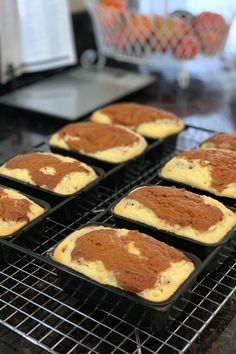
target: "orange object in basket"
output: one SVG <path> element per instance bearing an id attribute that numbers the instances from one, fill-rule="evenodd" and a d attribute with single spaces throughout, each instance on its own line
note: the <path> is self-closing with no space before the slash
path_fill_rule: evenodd
<path id="1" fill-rule="evenodd" d="M 153 22 L 150 17 L 139 13 L 129 14 L 131 15 L 126 14 L 123 19 L 123 25 L 119 36 L 117 42 L 117 47 L 123 50 L 127 50 L 133 45 L 135 46 L 136 44 L 145 45 L 147 44 L 151 36 L 153 29 Z"/>
<path id="2" fill-rule="evenodd" d="M 225 35 L 223 35 L 214 31 L 207 31 L 206 33 L 202 34 L 200 38 L 201 38 L 202 50 L 205 54 L 211 55 L 215 54 L 221 50 L 223 46 L 225 39 Z"/>
<path id="3" fill-rule="evenodd" d="M 156 16 L 154 19 L 155 27 L 155 33 L 156 41 L 157 45 L 156 50 L 164 52 L 170 49 L 175 49 L 177 45 L 182 39 L 184 36 L 192 33 L 192 27 L 187 21 L 167 16 L 165 17 Z"/>
<path id="4" fill-rule="evenodd" d="M 121 11 L 126 10 L 126 0 L 102 0 L 101 3 L 101 5 L 108 6 L 106 7 L 111 7 Z"/>
<path id="5" fill-rule="evenodd" d="M 153 23 L 149 16 L 141 14 L 131 14 L 129 18 L 130 25 L 130 29 L 133 36 L 135 40 L 147 40 L 151 35 L 153 27 Z"/>
<path id="6" fill-rule="evenodd" d="M 197 16 L 193 20 L 193 25 L 200 42 L 202 51 L 206 54 L 215 54 L 221 50 L 227 35 L 228 31 L 228 26 L 224 19 L 220 14 L 209 12 L 203 12 Z"/>
<path id="7" fill-rule="evenodd" d="M 188 34 L 190 35 L 185 35 L 180 42 L 179 42 L 174 50 L 174 55 L 175 53 L 176 58 L 181 59 L 193 59 L 198 53 L 200 49 L 199 42 L 196 36 L 192 34 Z"/>
<path id="8" fill-rule="evenodd" d="M 97 14 L 102 25 L 103 34 L 104 36 L 104 40 L 107 45 L 115 45 L 119 36 L 124 25 L 124 14 L 125 10 L 124 8 L 120 6 L 120 8 L 112 6 L 108 6 L 107 3 L 111 3 L 113 2 L 107 0 L 99 4 L 97 8 Z M 115 0 L 113 5 L 115 5 Z"/>

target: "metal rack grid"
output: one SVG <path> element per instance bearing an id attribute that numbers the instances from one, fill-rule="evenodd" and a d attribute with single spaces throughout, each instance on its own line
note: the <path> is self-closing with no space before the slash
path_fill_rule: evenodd
<path id="1" fill-rule="evenodd" d="M 99 301 L 96 306 L 83 302 L 65 293 L 59 286 L 56 270 L 44 262 L 32 256 L 24 256 L 0 271 L 0 323 L 19 334 L 44 351 L 52 353 L 112 353 L 116 354 L 127 353 L 147 354 L 152 353 L 181 353 L 185 352 L 232 295 L 236 287 L 236 249 L 231 256 L 216 272 L 203 275 L 199 278 L 194 287 L 191 299 L 179 317 L 171 324 L 167 330 L 155 333 L 150 333 L 132 326 L 118 316 L 115 308 L 110 313 L 99 307 Z M 146 161 L 140 166 L 130 173 L 122 188 L 118 190 L 109 185 L 103 184 L 98 195 L 94 196 L 94 200 L 90 200 L 84 203 L 76 218 L 71 222 L 58 221 L 56 217 L 48 218 L 42 235 L 43 239 L 31 246 L 35 256 L 39 255 L 44 256 L 47 250 L 75 229 L 90 220 L 97 220 L 113 222 L 111 216 L 103 212 L 110 203 L 129 189 L 143 182 L 149 183 L 158 181 L 157 171 L 160 164 L 153 165 L 153 162 Z M 179 136 L 177 149 L 180 150 L 194 147 L 211 133 L 195 128 L 189 128 Z M 173 146 L 169 145 L 165 148 L 164 154 L 173 153 Z"/>

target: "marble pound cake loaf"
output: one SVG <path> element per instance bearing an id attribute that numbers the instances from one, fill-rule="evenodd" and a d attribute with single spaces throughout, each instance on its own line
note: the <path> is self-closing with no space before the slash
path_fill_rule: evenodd
<path id="1" fill-rule="evenodd" d="M 117 103 L 102 108 L 94 112 L 91 117 L 92 121 L 100 123 L 119 124 L 130 128 L 134 130 L 138 133 L 146 137 L 153 138 L 164 138 L 177 133 L 184 129 L 184 124 L 180 118 L 170 112 L 152 107 L 134 103 Z"/>
<path id="2" fill-rule="evenodd" d="M 155 186 L 143 186 L 132 191 L 115 205 L 113 212 L 117 215 L 151 226 L 157 229 L 173 233 L 177 236 L 181 236 L 207 244 L 212 244 L 221 241 L 236 224 L 236 214 L 219 202 L 212 198 L 202 195 L 195 194 L 184 189 L 179 189 L 175 187 Z"/>
<path id="3" fill-rule="evenodd" d="M 37 152 L 33 152 L 16 156 L 9 160 L 0 167 L 0 174 L 17 179 L 17 180 L 63 195 L 69 195 L 74 193 L 86 186 L 97 178 L 95 171 L 88 165 L 70 157 L 65 157 L 57 154 Z"/>
<path id="4" fill-rule="evenodd" d="M 166 163 L 159 174 L 164 178 L 181 183 L 207 191 L 219 196 L 232 198 L 236 199 L 236 152 L 229 151 L 196 149 L 197 150 L 185 151 L 178 154 Z"/>
<path id="5" fill-rule="evenodd" d="M 90 122 L 84 122 L 80 123 L 73 123 L 66 126 L 53 135 L 49 141 L 49 145 L 69 150 L 104 161 L 114 163 L 120 163 L 126 161 L 139 155 L 144 151 L 147 146 L 145 139 L 143 137 L 127 128 L 119 126 L 107 124 L 102 124 Z"/>
<path id="6" fill-rule="evenodd" d="M 55 261 L 65 265 L 86 276 L 102 284 L 110 285 L 136 294 L 145 299 L 156 302 L 163 301 L 169 299 L 190 275 L 194 271 L 195 267 L 192 261 L 180 251 L 135 230 L 117 229 L 101 226 L 88 226 L 74 232 L 64 239 L 54 250 L 52 257 Z"/>
<path id="7" fill-rule="evenodd" d="M 218 134 L 214 135 L 206 140 L 202 143 L 201 142 L 200 148 L 205 149 L 211 149 L 224 150 L 235 151 L 236 153 L 236 133 L 221 133 L 223 134 Z"/>
<path id="8" fill-rule="evenodd" d="M 4 187 L 0 187 L 0 236 L 2 237 L 11 235 L 44 213 L 45 209 L 23 195 L 13 190 Z"/>

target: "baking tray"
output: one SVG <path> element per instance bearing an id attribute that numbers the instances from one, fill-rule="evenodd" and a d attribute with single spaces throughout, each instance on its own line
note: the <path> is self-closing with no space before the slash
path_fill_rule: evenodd
<path id="1" fill-rule="evenodd" d="M 180 314 L 182 310 L 187 304 L 187 300 L 190 298 L 192 286 L 196 279 L 202 268 L 200 260 L 194 255 L 188 252 L 184 253 L 194 262 L 195 269 L 188 279 L 182 284 L 169 300 L 156 303 L 143 299 L 135 295 L 120 289 L 107 285 L 103 285 L 76 271 L 55 261 L 51 258 L 56 245 L 48 253 L 48 257 L 49 263 L 53 265 L 57 270 L 60 284 L 65 291 L 78 298 L 82 301 L 86 300 L 94 307 L 97 303 L 99 298 L 99 306 L 104 310 L 109 311 L 118 305 L 118 310 L 119 316 L 126 321 L 139 327 L 151 331 L 157 331 L 165 328 Z M 99 225 L 110 226 L 106 224 L 92 223 L 85 226 Z"/>
<path id="2" fill-rule="evenodd" d="M 22 227 L 18 230 L 11 234 L 6 236 L 0 236 L 1 241 L 2 240 L 10 240 L 14 242 L 19 237 L 23 238 L 25 234 L 30 230 L 35 230 L 35 232 L 42 232 L 43 227 L 46 216 L 48 215 L 51 209 L 51 208 L 50 204 L 40 199 L 31 196 L 24 193 L 21 193 L 21 194 L 45 209 L 44 213 L 39 216 Z M 12 254 L 9 249 L 5 249 L 4 252 L 0 243 L 0 262 L 5 262 L 10 263 L 16 259 Z M 0 187 L 7 188 L 17 192 L 19 192 L 19 191 L 12 188 L 7 187 L 1 184 Z"/>
<path id="3" fill-rule="evenodd" d="M 51 204 L 52 207 L 70 198 L 76 197 L 83 194 L 96 187 L 97 187 L 100 181 L 104 177 L 104 172 L 102 169 L 90 165 L 94 170 L 98 176 L 98 178 L 90 183 L 86 186 L 80 190 L 72 194 L 66 195 L 61 194 L 48 190 L 39 187 L 19 180 L 18 179 L 0 174 L 0 183 L 2 183 L 6 186 L 10 187 L 14 186 L 18 190 L 22 192 L 32 196 L 40 199 L 45 200 Z M 9 159 L 2 163 L 2 165 L 9 160 Z M 36 150 L 40 153 L 42 151 Z M 13 158 L 14 156 L 10 157 Z M 19 154 L 15 155 L 16 156 Z"/>
<path id="4" fill-rule="evenodd" d="M 232 228 L 225 236 L 222 240 L 213 244 L 207 245 L 205 243 L 182 236 L 176 235 L 173 233 L 150 226 L 143 223 L 120 216 L 114 213 L 114 208 L 117 203 L 122 199 L 128 195 L 131 191 L 137 188 L 137 187 L 131 190 L 121 197 L 116 201 L 110 205 L 108 209 L 111 214 L 115 220 L 117 225 L 121 227 L 130 228 L 135 229 L 136 228 L 140 231 L 149 234 L 155 238 L 162 241 L 167 243 L 174 247 L 179 248 L 185 251 L 193 253 L 206 263 L 204 263 L 207 271 L 210 269 L 213 270 L 217 269 L 222 263 L 221 261 L 222 257 L 225 259 L 226 255 L 230 255 L 229 249 L 233 250 L 233 245 L 236 241 L 236 227 Z M 155 185 L 163 185 L 161 182 Z M 147 184 L 139 186 L 148 186 Z M 214 257 L 212 256 L 212 252 L 214 252 Z M 236 211 L 232 207 L 231 210 Z"/>

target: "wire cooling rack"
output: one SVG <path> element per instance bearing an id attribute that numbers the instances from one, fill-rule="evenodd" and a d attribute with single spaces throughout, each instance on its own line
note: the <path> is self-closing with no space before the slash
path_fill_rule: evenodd
<path id="1" fill-rule="evenodd" d="M 60 288 L 56 270 L 43 260 L 48 249 L 54 245 L 78 227 L 92 220 L 113 223 L 113 218 L 105 211 L 108 205 L 129 189 L 141 183 L 156 183 L 158 179 L 157 171 L 160 165 L 160 161 L 155 164 L 147 160 L 130 171 L 122 186 L 118 189 L 105 182 L 101 185 L 99 193 L 91 199 L 84 202 L 74 219 L 67 222 L 56 215 L 48 217 L 40 238 L 32 239 L 29 245 L 30 250 L 29 255 L 24 255 L 0 270 L 0 323 L 26 339 L 32 349 L 32 353 L 39 352 L 60 353 L 67 354 L 71 353 L 128 354 L 143 354 L 156 353 L 167 354 L 184 353 L 203 331 L 232 295 L 236 287 L 236 249 L 221 267 L 215 272 L 202 275 L 195 284 L 190 301 L 181 314 L 166 330 L 154 333 L 139 329 L 129 324 L 118 315 L 115 308 L 111 311 L 106 311 L 99 306 L 99 298 L 96 306 L 69 295 Z M 177 150 L 181 150 L 194 147 L 201 141 L 207 138 L 212 132 L 190 127 L 178 136 Z M 173 153 L 174 145 L 168 144 L 164 150 L 164 158 Z"/>
<path id="2" fill-rule="evenodd" d="M 204 329 L 231 296 L 236 285 L 236 251 L 231 258 L 215 272 L 201 277 L 194 287 L 190 302 L 180 316 L 167 330 L 151 334 L 143 330 L 139 330 L 111 313 L 99 309 L 99 305 L 95 308 L 90 308 L 86 303 L 82 304 L 78 300 L 71 297 L 61 290 L 57 283 L 57 275 L 54 269 L 43 263 L 27 257 L 22 258 L 0 272 L 1 281 L 0 286 L 1 297 L 0 304 L 1 321 L 4 325 L 20 334 L 39 347 L 51 353 L 112 353 L 116 354 L 127 353 L 147 354 L 152 353 L 183 353 Z"/>

